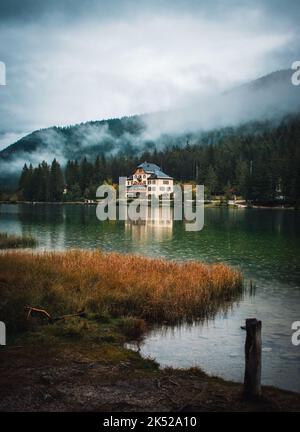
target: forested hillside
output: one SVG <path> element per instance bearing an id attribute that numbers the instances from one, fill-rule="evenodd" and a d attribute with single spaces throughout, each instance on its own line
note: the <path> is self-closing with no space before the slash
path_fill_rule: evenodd
<path id="1" fill-rule="evenodd" d="M 92 163 L 99 154 L 108 164 L 107 177 L 115 179 L 120 171 L 131 170 L 137 159 L 145 159 L 144 152 L 152 153 L 156 150 L 158 154 L 153 155 L 154 159 L 158 158 L 159 164 L 164 163 L 166 167 L 176 178 L 188 179 L 196 176 L 196 165 L 199 177 L 203 179 L 209 165 L 213 166 L 217 177 L 216 189 L 223 189 L 224 178 L 219 173 L 224 164 L 226 182 L 237 183 L 232 170 L 237 164 L 236 159 L 253 159 L 253 173 L 257 168 L 253 146 L 266 146 L 265 151 L 269 152 L 274 139 L 278 145 L 279 138 L 276 134 L 281 134 L 280 145 L 295 136 L 286 125 L 278 129 L 280 123 L 288 116 L 300 112 L 300 88 L 291 84 L 291 70 L 281 70 L 225 92 L 199 98 L 183 107 L 167 111 L 99 121 L 90 121 L 85 123 L 63 127 L 56 126 L 35 131 L 0 151 L 0 190 L 15 190 L 24 164 L 36 166 L 44 160 L 49 164 L 55 157 L 65 169 L 68 160 L 81 160 L 85 157 Z M 193 150 L 206 145 L 221 146 L 220 150 Z M 233 157 L 231 161 L 220 161 L 222 151 L 228 159 L 228 145 Z M 188 140 L 189 145 L 188 150 L 184 149 Z M 257 149 L 260 156 L 264 149 Z M 208 155 L 216 153 L 215 159 Z M 183 148 L 181 156 L 177 154 Z M 192 152 L 192 163 L 189 159 Z"/>
<path id="2" fill-rule="evenodd" d="M 117 184 L 119 176 L 129 175 L 139 163 L 145 161 L 154 162 L 178 182 L 195 182 L 206 185 L 206 195 L 223 194 L 229 196 L 238 194 L 249 200 L 258 201 L 271 201 L 283 195 L 286 201 L 296 203 L 300 198 L 300 115 L 286 116 L 280 123 L 264 122 L 249 123 L 237 128 L 226 128 L 200 134 L 190 134 L 176 138 L 160 150 L 153 145 L 150 149 L 137 155 L 124 151 L 108 157 L 103 152 L 95 157 L 68 160 L 64 173 L 55 159 L 51 167 L 45 162 L 35 167 L 25 165 L 19 184 L 19 192 L 24 199 L 41 201 L 58 200 L 63 199 L 63 190 L 66 184 L 68 192 L 64 198 L 70 200 L 95 197 L 96 188 L 105 181 Z"/>

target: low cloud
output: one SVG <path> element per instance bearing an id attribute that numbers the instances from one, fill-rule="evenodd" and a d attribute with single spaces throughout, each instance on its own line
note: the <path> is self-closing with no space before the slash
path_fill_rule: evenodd
<path id="1" fill-rule="evenodd" d="M 131 1 L 114 1 L 110 7 L 101 2 L 89 2 L 89 7 L 80 7 L 81 2 L 63 2 L 71 15 L 62 12 L 61 2 L 55 2 L 47 8 L 46 1 L 37 7 L 36 2 L 30 2 L 30 9 L 23 8 L 14 16 L 12 7 L 4 8 L 0 28 L 0 58 L 7 64 L 7 86 L 0 89 L 0 115 L 2 126 L 6 131 L 15 131 L 16 126 L 22 130 L 33 130 L 54 125 L 66 125 L 92 120 L 164 110 L 171 110 L 206 99 L 208 93 L 218 93 L 269 72 L 288 67 L 299 49 L 299 27 L 294 23 L 295 9 L 286 9 L 284 16 L 278 14 L 278 6 L 266 7 L 267 3 L 231 1 L 231 7 L 225 8 L 218 1 L 213 8 L 210 2 L 167 2 L 171 8 L 159 6 L 160 2 L 146 3 L 134 8 Z M 32 19 L 28 11 L 32 10 Z"/>
<path id="2" fill-rule="evenodd" d="M 289 67 L 294 60 L 300 59 L 299 26 L 300 6 L 289 0 L 282 7 L 282 2 L 275 0 L 250 1 L 228 0 L 226 8 L 221 1 L 172 0 L 164 2 L 142 0 L 138 3 L 128 0 L 113 0 L 109 3 L 90 0 L 86 2 L 64 0 L 42 1 L 25 0 L 16 6 L 15 0 L 2 0 L 0 7 L 0 60 L 5 62 L 7 70 L 7 85 L 0 88 L 0 150 L 16 141 L 28 132 L 56 125 L 61 126 L 133 114 L 154 113 L 143 117 L 144 127 L 139 134 L 124 133 L 120 136 L 113 136 L 106 125 L 86 125 L 74 130 L 74 138 L 82 150 L 102 149 L 112 156 L 120 151 L 136 153 L 142 151 L 154 141 L 158 148 L 165 145 L 165 138 L 192 132 L 242 123 L 253 120 L 273 120 L 299 108 L 299 88 L 291 88 L 288 74 L 278 81 L 271 81 L 266 87 L 250 89 L 242 87 L 232 92 L 230 90 L 267 73 Z M 44 146 L 37 152 L 24 152 L 1 167 L 2 172 L 12 173 L 22 168 L 24 162 L 37 164 L 43 160 L 50 162 L 55 156 L 63 165 L 68 158 L 68 139 L 56 129 L 42 130 Z"/>
<path id="3" fill-rule="evenodd" d="M 27 135 L 28 132 L 24 132 L 8 132 L 0 133 L 0 151 L 4 149 L 10 145 L 11 144 L 17 141 L 26 135 Z"/>

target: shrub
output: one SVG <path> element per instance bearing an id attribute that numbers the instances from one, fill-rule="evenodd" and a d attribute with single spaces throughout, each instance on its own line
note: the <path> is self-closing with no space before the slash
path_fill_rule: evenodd
<path id="1" fill-rule="evenodd" d="M 139 339 L 146 332 L 147 326 L 145 320 L 137 318 L 131 317 L 125 317 L 119 322 L 118 326 L 121 332 L 129 339 Z"/>

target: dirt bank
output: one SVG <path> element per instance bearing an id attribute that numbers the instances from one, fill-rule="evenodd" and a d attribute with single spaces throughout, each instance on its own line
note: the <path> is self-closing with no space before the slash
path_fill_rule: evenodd
<path id="1" fill-rule="evenodd" d="M 108 343 L 92 344 L 69 342 L 49 345 L 45 344 L 1 347 L 0 354 L 0 411 L 7 411 L 300 411 L 300 395 L 268 387 L 263 387 L 263 398 L 256 402 L 244 402 L 241 396 L 243 386 L 216 378 L 209 377 L 198 369 L 180 370 L 170 369 L 160 370 L 154 361 L 142 359 L 139 354 L 125 349 L 117 344 Z"/>

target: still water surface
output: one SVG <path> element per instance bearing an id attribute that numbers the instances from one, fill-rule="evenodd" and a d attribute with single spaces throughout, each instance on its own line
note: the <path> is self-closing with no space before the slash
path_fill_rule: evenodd
<path id="1" fill-rule="evenodd" d="M 180 260 L 197 259 L 209 262 L 224 262 L 242 269 L 247 281 L 252 280 L 256 287 L 254 295 L 247 292 L 226 314 L 222 313 L 204 323 L 174 327 L 159 327 L 151 332 L 140 347 L 142 354 L 156 358 L 160 364 L 184 367 L 198 365 L 208 373 L 237 381 L 243 381 L 244 355 L 243 351 L 245 332 L 239 328 L 247 317 L 256 317 L 263 321 L 263 383 L 300 392 L 300 346 L 293 346 L 291 342 L 291 322 L 300 321 L 300 212 L 287 210 L 205 209 L 205 228 L 199 232 L 186 232 L 183 222 L 150 222 L 143 225 L 133 225 L 115 221 L 98 222 L 95 206 L 69 205 L 1 205 L 0 207 L 0 231 L 21 234 L 30 234 L 38 239 L 40 249 L 66 249 L 75 247 L 142 254 Z"/>

